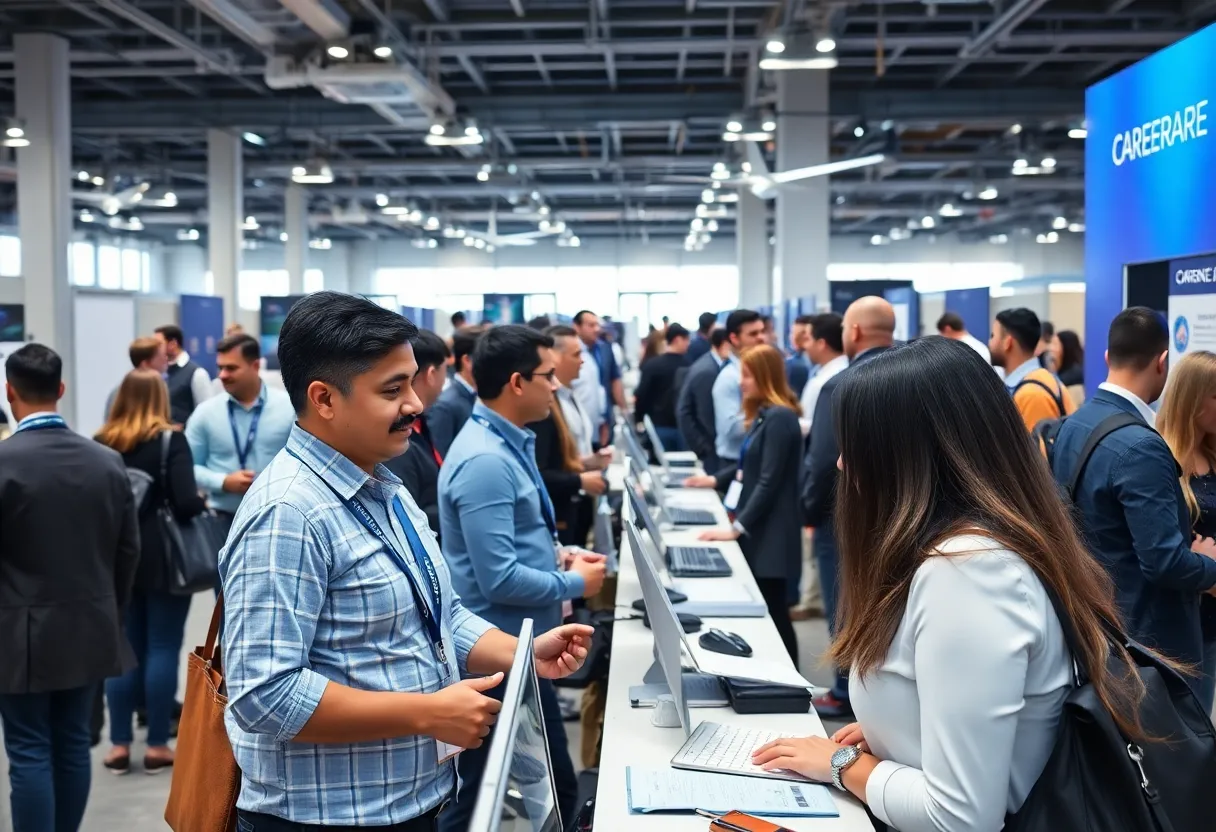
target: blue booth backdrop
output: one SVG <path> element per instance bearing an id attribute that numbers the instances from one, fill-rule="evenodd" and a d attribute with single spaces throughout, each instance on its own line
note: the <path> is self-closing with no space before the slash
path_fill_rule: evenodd
<path id="1" fill-rule="evenodd" d="M 186 341 L 185 348 L 191 359 L 206 370 L 213 379 L 217 375 L 216 350 L 217 344 L 224 336 L 224 316 L 223 299 L 214 296 L 180 295 L 179 323 Z"/>
<path id="2" fill-rule="evenodd" d="M 1086 382 L 1091 393 L 1105 377 L 1104 355 L 1110 322 L 1124 306 L 1124 267 L 1130 264 L 1167 260 L 1216 252 L 1216 225 L 1211 218 L 1211 200 L 1216 191 L 1216 111 L 1209 102 L 1216 97 L 1216 27 L 1209 27 L 1089 88 L 1085 97 L 1088 134 L 1086 149 Z"/>
<path id="3" fill-rule="evenodd" d="M 962 319 L 969 334 L 985 343 L 989 341 L 991 320 L 990 288 L 961 289 L 946 291 L 944 305 L 946 311 L 958 314 Z M 935 328 L 937 322 L 926 322 Z"/>

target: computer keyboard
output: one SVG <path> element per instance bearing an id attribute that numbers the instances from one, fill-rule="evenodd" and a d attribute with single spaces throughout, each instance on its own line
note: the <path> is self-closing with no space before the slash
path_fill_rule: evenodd
<path id="1" fill-rule="evenodd" d="M 695 468 L 700 464 L 698 460 L 694 459 L 675 459 L 667 458 L 666 462 L 668 467 L 673 468 Z"/>
<path id="2" fill-rule="evenodd" d="M 806 782 L 807 778 L 786 770 L 767 771 L 751 763 L 751 755 L 759 747 L 772 740 L 797 735 L 754 729 L 740 728 L 706 721 L 700 724 L 672 760 L 672 767 L 683 769 L 724 772 L 752 776 Z"/>
<path id="3" fill-rule="evenodd" d="M 732 574 L 731 568 L 719 549 L 711 547 L 669 546 L 667 552 L 669 570 L 675 575 L 691 575 L 702 574 L 715 577 L 726 577 Z"/>
<path id="4" fill-rule="evenodd" d="M 718 522 L 713 513 L 707 510 L 682 508 L 668 506 L 666 510 L 670 521 L 673 525 L 681 526 L 714 525 Z"/>

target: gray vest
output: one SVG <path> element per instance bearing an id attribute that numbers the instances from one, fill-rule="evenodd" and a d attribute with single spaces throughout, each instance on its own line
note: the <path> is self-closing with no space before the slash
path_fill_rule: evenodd
<path id="1" fill-rule="evenodd" d="M 196 404 L 191 386 L 194 375 L 201 368 L 195 362 L 189 361 L 184 366 L 170 365 L 167 371 L 167 383 L 170 399 L 171 417 L 174 423 L 185 424 L 195 408 Z"/>

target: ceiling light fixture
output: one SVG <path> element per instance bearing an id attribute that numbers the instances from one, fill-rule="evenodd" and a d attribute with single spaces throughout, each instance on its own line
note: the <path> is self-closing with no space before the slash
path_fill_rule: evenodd
<path id="1" fill-rule="evenodd" d="M 331 184 L 334 180 L 333 172 L 328 162 L 320 158 L 310 160 L 304 164 L 293 167 L 292 172 L 292 181 L 299 184 Z"/>
<path id="2" fill-rule="evenodd" d="M 391 47 L 386 45 L 382 45 L 375 48 L 373 52 L 376 57 L 382 59 L 390 59 L 393 55 L 393 51 Z"/>
<path id="3" fill-rule="evenodd" d="M 265 147 L 267 143 L 266 139 L 257 133 L 247 131 L 242 133 L 242 139 L 246 142 L 253 145 L 261 147 Z"/>
<path id="4" fill-rule="evenodd" d="M 347 47 L 340 45 L 331 45 L 326 50 L 327 54 L 332 58 L 341 60 L 349 57 L 350 53 L 349 49 Z"/>
<path id="5" fill-rule="evenodd" d="M 766 47 L 767 51 L 776 54 L 780 54 L 784 52 L 786 48 L 785 43 L 779 38 L 772 38 L 767 42 Z"/>
<path id="6" fill-rule="evenodd" d="M 279 233 L 279 240 L 282 244 L 288 242 L 289 238 L 289 234 L 285 231 Z"/>
<path id="7" fill-rule="evenodd" d="M 445 124 L 437 123 L 432 125 L 428 134 L 424 139 L 425 143 L 431 146 L 466 146 L 479 145 L 484 142 L 484 138 L 475 122 L 456 124 Z"/>
<path id="8" fill-rule="evenodd" d="M 715 194 L 713 189 L 708 188 L 702 191 L 701 196 L 702 202 L 708 204 L 714 202 L 714 198 Z"/>
<path id="9" fill-rule="evenodd" d="M 1042 159 L 1040 166 L 1045 169 L 1050 170 L 1054 169 L 1057 165 L 1057 161 L 1054 157 L 1048 156 Z"/>
<path id="10" fill-rule="evenodd" d="M 921 219 L 921 227 L 925 229 L 933 229 L 936 225 L 936 219 L 931 215 L 927 215 Z"/>
<path id="11" fill-rule="evenodd" d="M 815 48 L 818 53 L 828 53 L 833 52 L 836 48 L 836 42 L 831 36 L 826 36 L 819 39 L 816 43 Z"/>
<path id="12" fill-rule="evenodd" d="M 741 122 L 737 120 L 732 120 L 727 123 L 726 128 L 727 131 L 737 133 L 743 131 L 743 126 Z"/>
<path id="13" fill-rule="evenodd" d="M 1068 137 L 1075 140 L 1083 140 L 1087 138 L 1088 134 L 1087 127 L 1079 127 L 1071 128 L 1068 132 Z"/>
<path id="14" fill-rule="evenodd" d="M 989 185 L 978 193 L 978 197 L 980 200 L 989 201 L 997 199 L 999 195 L 998 189 L 995 186 Z"/>
<path id="15" fill-rule="evenodd" d="M 258 221 L 254 216 L 251 215 L 246 217 L 242 225 L 243 230 L 252 231 L 257 230 L 261 227 Z"/>
<path id="16" fill-rule="evenodd" d="M 103 187 L 106 183 L 105 178 L 99 175 L 93 177 L 91 181 L 92 184 L 97 187 Z"/>
<path id="17" fill-rule="evenodd" d="M 1009 132 L 1013 135 L 1017 135 L 1021 133 L 1024 127 L 1019 123 L 1015 123 L 1010 127 Z"/>
<path id="18" fill-rule="evenodd" d="M 778 50 L 773 48 L 774 40 L 769 41 L 766 54 L 761 58 L 759 65 L 762 70 L 832 69 L 838 65 L 835 41 L 829 36 L 815 37 L 803 32 L 787 44 L 783 39 Z"/>
<path id="19" fill-rule="evenodd" d="M 328 238 L 320 238 L 318 239 L 311 239 L 308 244 L 310 248 L 318 250 L 328 250 L 332 248 L 332 241 Z"/>
<path id="20" fill-rule="evenodd" d="M 83 182 L 88 182 L 90 179 L 90 175 L 86 170 L 82 170 L 78 172 L 76 177 L 78 181 Z"/>
<path id="21" fill-rule="evenodd" d="M 761 125 L 763 130 L 770 133 L 776 130 L 777 124 L 774 120 L 770 119 L 766 119 Z"/>
<path id="22" fill-rule="evenodd" d="M 877 246 L 888 244 L 890 242 L 889 238 L 879 234 L 875 234 L 870 239 L 870 245 Z"/>
<path id="23" fill-rule="evenodd" d="M 31 144 L 25 132 L 24 122 L 14 118 L 10 117 L 3 120 L 5 126 L 2 141 L 0 141 L 0 145 L 14 148 L 27 147 Z"/>
<path id="24" fill-rule="evenodd" d="M 944 203 L 939 210 L 939 214 L 943 217 L 957 217 L 962 216 L 963 211 L 951 203 Z"/>
<path id="25" fill-rule="evenodd" d="M 388 206 L 390 202 L 390 199 L 388 195 L 384 193 L 378 193 L 375 198 L 375 202 L 377 206 L 382 208 Z"/>
<path id="26" fill-rule="evenodd" d="M 81 222 L 90 223 L 95 221 L 94 215 L 87 208 L 80 211 L 78 218 L 79 218 Z"/>
<path id="27" fill-rule="evenodd" d="M 989 242 L 996 245 L 1003 245 L 1009 243 L 1009 238 L 1007 234 L 1002 233 L 989 236 Z"/>
<path id="28" fill-rule="evenodd" d="M 196 241 L 200 239 L 200 233 L 198 229 L 194 228 L 187 229 L 179 229 L 176 233 L 176 238 L 180 241 Z"/>
<path id="29" fill-rule="evenodd" d="M 1085 224 L 1080 222 L 1073 222 L 1068 227 L 1068 231 L 1072 233 L 1084 233 L 1086 229 Z"/>
<path id="30" fill-rule="evenodd" d="M 1053 221 L 1052 225 L 1053 229 L 1060 230 L 1066 229 L 1069 224 L 1068 220 L 1062 216 L 1057 216 Z"/>
<path id="31" fill-rule="evenodd" d="M 864 121 L 860 122 L 854 127 L 853 134 L 856 138 L 861 138 L 865 136 L 867 131 L 867 128 Z"/>
<path id="32" fill-rule="evenodd" d="M 440 123 L 435 123 L 430 126 L 429 132 L 433 135 L 438 135 L 440 136 L 444 134 L 446 129 L 444 125 Z"/>
<path id="33" fill-rule="evenodd" d="M 424 228 L 431 231 L 438 230 L 441 225 L 439 218 L 435 216 L 428 216 L 424 223 Z"/>

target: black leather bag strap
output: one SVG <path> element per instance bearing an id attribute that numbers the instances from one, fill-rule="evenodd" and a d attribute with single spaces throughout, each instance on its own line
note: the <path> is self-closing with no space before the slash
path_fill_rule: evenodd
<path id="1" fill-rule="evenodd" d="M 173 431 L 169 430 L 164 430 L 161 435 L 160 471 L 163 502 L 165 506 L 171 507 L 172 503 L 168 473 L 168 461 Z"/>
<path id="2" fill-rule="evenodd" d="M 1091 432 L 1083 446 L 1071 476 L 1066 486 L 1066 493 L 1070 501 L 1075 500 L 1075 493 L 1090 458 L 1102 440 L 1111 434 L 1123 428 L 1135 425 L 1147 426 L 1143 419 L 1130 413 L 1120 412 L 1106 418 Z"/>

